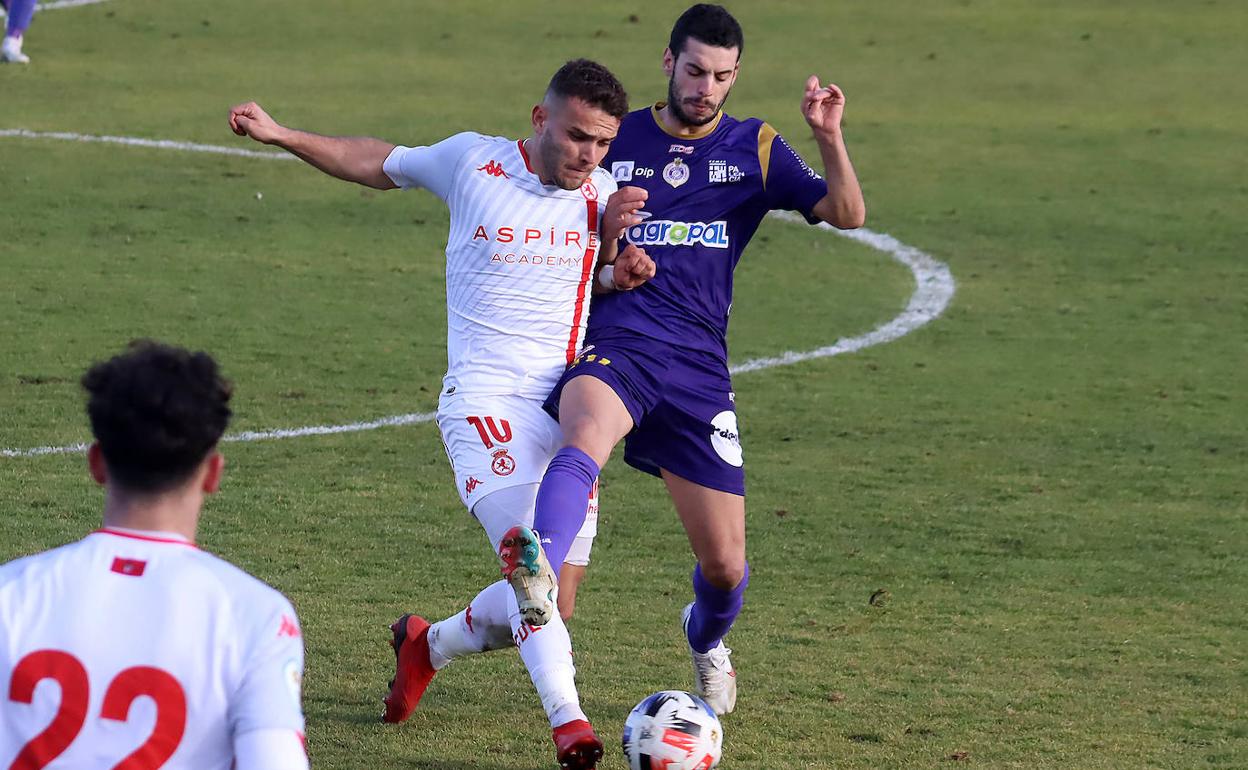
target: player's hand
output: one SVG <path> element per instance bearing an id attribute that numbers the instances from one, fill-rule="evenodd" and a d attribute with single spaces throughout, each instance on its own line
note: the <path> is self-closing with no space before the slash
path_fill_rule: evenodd
<path id="1" fill-rule="evenodd" d="M 240 136 L 248 136 L 257 141 L 266 144 L 273 144 L 277 139 L 282 128 L 255 102 L 249 102 L 232 107 L 229 114 L 229 121 L 230 127 L 234 133 Z"/>
<path id="2" fill-rule="evenodd" d="M 629 244 L 617 257 L 614 264 L 613 280 L 617 291 L 627 291 L 638 287 L 655 276 L 657 268 L 655 262 L 639 247 Z"/>
<path id="3" fill-rule="evenodd" d="M 645 189 L 634 186 L 625 186 L 620 188 L 608 198 L 601 229 L 603 241 L 618 240 L 628 228 L 643 221 L 643 217 L 638 212 L 644 205 L 648 195 Z"/>
<path id="4" fill-rule="evenodd" d="M 826 135 L 839 133 L 846 99 L 840 88 L 832 83 L 821 87 L 819 78 L 813 74 L 806 83 L 802 107 L 802 112 L 807 122 L 817 135 L 822 134 Z"/>

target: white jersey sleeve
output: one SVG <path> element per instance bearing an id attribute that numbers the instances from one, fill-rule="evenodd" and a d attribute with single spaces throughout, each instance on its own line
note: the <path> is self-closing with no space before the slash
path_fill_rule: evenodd
<path id="1" fill-rule="evenodd" d="M 309 763 L 303 742 L 293 733 L 287 730 L 264 729 L 249 732 L 236 736 L 234 741 L 235 759 L 233 770 L 308 770 Z"/>
<path id="2" fill-rule="evenodd" d="M 459 161 L 467 150 L 481 139 L 482 135 L 472 132 L 462 132 L 430 146 L 406 147 L 397 145 L 383 163 L 383 170 L 397 186 L 404 189 L 419 187 L 427 189 L 445 201 L 449 195 Z"/>
<path id="3" fill-rule="evenodd" d="M 272 728 L 283 728 L 302 735 L 305 726 L 301 708 L 301 690 L 304 662 L 302 639 L 294 609 L 284 597 L 274 595 L 279 601 L 274 601 L 263 619 L 252 628 L 256 636 L 252 639 L 240 685 L 230 703 L 229 721 L 233 735 Z"/>

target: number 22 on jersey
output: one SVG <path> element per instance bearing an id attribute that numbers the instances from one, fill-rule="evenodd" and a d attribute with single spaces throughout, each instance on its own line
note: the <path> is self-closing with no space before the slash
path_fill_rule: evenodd
<path id="1" fill-rule="evenodd" d="M 37 683 L 47 679 L 54 680 L 60 687 L 60 702 L 57 712 L 46 728 L 23 746 L 7 770 L 38 770 L 47 766 L 68 748 L 79 735 L 88 717 L 89 683 L 87 671 L 77 658 L 64 651 L 46 649 L 33 652 L 22 658 L 15 667 L 8 690 L 8 699 L 16 703 L 32 704 Z M 133 702 L 143 695 L 151 698 L 156 707 L 156 719 L 152 732 L 144 743 L 114 766 L 112 770 L 157 770 L 173 755 L 182 739 L 186 725 L 187 707 L 184 689 L 172 675 L 161 669 L 145 666 L 124 669 L 111 681 L 106 689 L 100 715 L 104 719 L 126 722 Z"/>

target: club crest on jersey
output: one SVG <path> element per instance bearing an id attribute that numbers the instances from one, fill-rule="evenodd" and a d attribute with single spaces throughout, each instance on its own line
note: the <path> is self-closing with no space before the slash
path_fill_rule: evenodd
<path id="1" fill-rule="evenodd" d="M 689 180 L 690 174 L 689 166 L 685 164 L 681 158 L 674 158 L 663 170 L 662 175 L 664 180 L 673 188 L 677 188 L 684 184 Z"/>
<path id="2" fill-rule="evenodd" d="M 598 197 L 598 192 L 596 187 L 592 182 L 588 180 L 581 185 L 580 190 L 587 201 L 596 201 Z"/>
<path id="3" fill-rule="evenodd" d="M 493 458 L 491 466 L 492 471 L 497 475 L 502 476 L 507 476 L 514 472 L 516 465 L 514 459 L 510 457 L 506 449 L 499 449 L 492 454 Z"/>
<path id="4" fill-rule="evenodd" d="M 485 164 L 477 169 L 477 171 L 482 171 L 491 176 L 496 177 L 510 178 L 508 174 L 505 171 L 502 165 L 491 159 Z"/>
<path id="5" fill-rule="evenodd" d="M 708 177 L 708 183 L 733 183 L 741 181 L 745 176 L 738 166 L 728 164 L 727 161 L 719 160 L 709 160 Z"/>

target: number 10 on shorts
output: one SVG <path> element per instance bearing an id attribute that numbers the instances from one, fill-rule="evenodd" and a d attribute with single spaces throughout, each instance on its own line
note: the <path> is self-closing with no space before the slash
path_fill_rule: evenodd
<path id="1" fill-rule="evenodd" d="M 487 416 L 483 418 L 476 416 L 470 416 L 465 418 L 477 431 L 486 449 L 492 449 L 496 443 L 501 444 L 509 442 L 512 438 L 511 426 L 507 420 Z"/>

